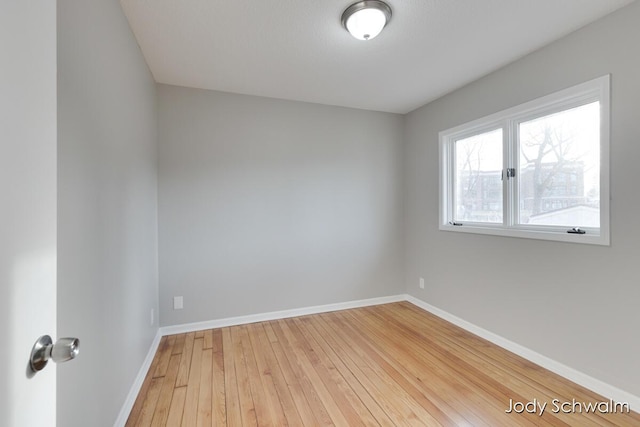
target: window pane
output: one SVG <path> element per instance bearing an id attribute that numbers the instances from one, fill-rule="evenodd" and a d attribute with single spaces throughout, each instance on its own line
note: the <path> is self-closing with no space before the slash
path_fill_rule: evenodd
<path id="1" fill-rule="evenodd" d="M 524 224 L 552 225 L 572 227 L 600 227 L 600 155 L 600 106 L 598 101 L 519 124 L 520 155 L 519 178 L 519 223 Z"/>
<path id="2" fill-rule="evenodd" d="M 502 223 L 503 219 L 503 193 L 501 176 L 503 159 L 502 150 L 503 144 L 502 129 L 496 130 L 455 141 L 456 170 L 455 175 L 455 220 L 462 221 Z"/>

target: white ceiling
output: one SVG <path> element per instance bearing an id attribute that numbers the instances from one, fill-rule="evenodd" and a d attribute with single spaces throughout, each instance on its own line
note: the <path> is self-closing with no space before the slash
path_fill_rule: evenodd
<path id="1" fill-rule="evenodd" d="M 629 0 L 387 0 L 393 11 L 391 22 L 377 38 L 367 42 L 355 40 L 340 25 L 340 15 L 354 0 L 120 0 L 123 8 L 148 64 L 157 82 L 175 85 L 390 112 L 406 113 L 509 63 L 633 1 Z"/>

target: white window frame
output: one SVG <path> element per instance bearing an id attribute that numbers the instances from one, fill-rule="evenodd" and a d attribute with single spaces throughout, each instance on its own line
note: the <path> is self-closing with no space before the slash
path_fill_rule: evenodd
<path id="1" fill-rule="evenodd" d="M 439 133 L 440 155 L 440 200 L 439 229 L 445 231 L 496 235 L 502 236 L 539 239 L 566 242 L 606 245 L 610 245 L 610 160 L 609 156 L 610 134 L 610 75 L 606 75 L 456 127 Z M 575 234 L 567 233 L 567 227 L 518 224 L 518 172 L 515 178 L 503 179 L 503 224 L 463 222 L 454 224 L 454 206 L 455 166 L 454 146 L 456 141 L 482 133 L 502 128 L 503 134 L 503 174 L 507 168 L 518 168 L 518 127 L 520 123 L 551 114 L 583 105 L 595 101 L 600 101 L 600 228 L 580 227 L 586 234 Z"/>

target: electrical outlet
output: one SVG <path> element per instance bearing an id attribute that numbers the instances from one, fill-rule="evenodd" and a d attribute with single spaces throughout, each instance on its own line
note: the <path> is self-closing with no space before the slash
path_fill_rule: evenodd
<path id="1" fill-rule="evenodd" d="M 154 324 L 154 311 L 153 307 L 150 311 L 150 326 L 153 326 Z"/>
<path id="2" fill-rule="evenodd" d="M 183 296 L 174 296 L 173 302 L 173 306 L 174 310 L 178 310 L 183 309 Z"/>
<path id="3" fill-rule="evenodd" d="M 419 282 L 419 287 L 420 289 L 424 289 L 425 287 L 425 282 L 424 278 L 420 277 Z"/>

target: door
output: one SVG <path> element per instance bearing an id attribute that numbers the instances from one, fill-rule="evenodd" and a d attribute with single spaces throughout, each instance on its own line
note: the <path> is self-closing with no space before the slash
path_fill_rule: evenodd
<path id="1" fill-rule="evenodd" d="M 3 0 L 0 6 L 0 342 L 3 347 L 0 351 L 0 426 L 25 427 L 55 426 L 56 412 L 56 378 L 55 365 L 51 363 L 42 371 L 32 376 L 29 367 L 29 358 L 32 346 L 39 336 L 46 334 L 56 338 L 56 162 L 56 2 L 48 0 Z"/>

